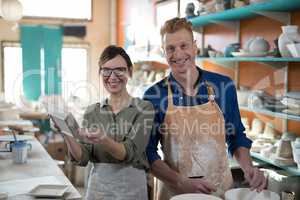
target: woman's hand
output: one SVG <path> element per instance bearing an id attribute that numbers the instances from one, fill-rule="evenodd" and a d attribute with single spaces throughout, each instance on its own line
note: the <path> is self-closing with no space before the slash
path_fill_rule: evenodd
<path id="1" fill-rule="evenodd" d="M 94 144 L 100 143 L 104 142 L 103 141 L 106 137 L 106 136 L 103 132 L 98 129 L 98 130 L 94 132 L 90 132 L 86 129 L 80 129 L 79 131 L 79 135 L 85 138 L 90 142 Z"/>

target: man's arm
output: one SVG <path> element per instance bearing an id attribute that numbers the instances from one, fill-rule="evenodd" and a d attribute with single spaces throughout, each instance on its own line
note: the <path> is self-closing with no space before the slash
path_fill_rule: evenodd
<path id="1" fill-rule="evenodd" d="M 244 173 L 244 176 L 245 178 L 249 183 L 252 190 L 256 189 L 259 192 L 263 190 L 265 188 L 267 184 L 267 180 L 265 176 L 264 175 L 263 171 L 260 170 L 252 165 L 252 160 L 248 149 L 244 147 L 240 147 L 234 152 L 234 156 L 237 161 L 240 165 Z"/>
<path id="2" fill-rule="evenodd" d="M 231 80 L 228 84 L 226 94 L 226 104 L 227 106 L 225 111 L 227 118 L 225 119 L 227 128 L 229 127 L 231 131 L 226 130 L 226 137 L 229 150 L 241 167 L 244 173 L 245 179 L 249 182 L 251 189 L 255 189 L 259 191 L 263 190 L 266 186 L 267 181 L 262 171 L 257 168 L 253 166 L 252 161 L 250 154 L 250 150 L 252 141 L 244 134 L 245 129 L 241 121 L 236 92 L 236 89 L 233 82 Z"/>

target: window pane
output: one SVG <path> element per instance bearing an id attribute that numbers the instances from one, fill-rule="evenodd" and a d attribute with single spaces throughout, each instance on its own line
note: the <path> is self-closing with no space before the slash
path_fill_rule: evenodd
<path id="1" fill-rule="evenodd" d="M 87 81 L 87 49 L 83 48 L 68 48 L 64 47 L 62 50 L 62 97 L 67 101 L 69 101 L 71 96 L 75 96 L 87 101 L 89 97 Z M 5 100 L 16 104 L 21 106 L 20 96 L 23 92 L 22 91 L 23 86 L 22 77 L 23 68 L 22 65 L 22 52 L 20 47 L 4 47 L 4 90 Z"/>
<path id="2" fill-rule="evenodd" d="M 20 47 L 5 47 L 4 50 L 4 83 L 5 99 L 7 102 L 11 102 L 16 103 L 19 99 L 22 92 L 22 52 Z"/>
<path id="3" fill-rule="evenodd" d="M 87 90 L 87 50 L 82 48 L 63 48 L 62 53 L 62 94 L 63 98 L 67 101 L 69 101 L 71 96 L 79 97 L 80 98 L 84 97 L 88 97 Z"/>
<path id="4" fill-rule="evenodd" d="M 177 16 L 177 9 L 178 5 L 177 1 L 170 1 L 156 4 L 156 26 L 159 28 L 168 20 Z"/>
<path id="5" fill-rule="evenodd" d="M 62 18 L 79 19 L 86 19 L 90 20 L 91 18 L 92 6 L 91 0 L 20 0 L 23 6 L 23 16 L 38 17 Z"/>

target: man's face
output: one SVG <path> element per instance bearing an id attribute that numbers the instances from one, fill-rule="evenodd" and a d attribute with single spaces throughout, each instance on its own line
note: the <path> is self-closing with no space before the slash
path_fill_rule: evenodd
<path id="1" fill-rule="evenodd" d="M 166 33 L 163 39 L 163 46 L 167 61 L 171 68 L 172 72 L 176 75 L 183 75 L 187 73 L 190 68 L 195 67 L 195 60 L 197 53 L 197 47 L 194 41 L 193 40 L 191 33 L 184 29 L 182 29 L 172 33 Z"/>

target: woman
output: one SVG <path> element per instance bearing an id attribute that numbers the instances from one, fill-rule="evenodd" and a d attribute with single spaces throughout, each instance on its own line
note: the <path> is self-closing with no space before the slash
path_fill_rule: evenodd
<path id="1" fill-rule="evenodd" d="M 152 127 L 154 115 L 154 110 L 151 103 L 140 99 L 131 97 L 128 93 L 126 86 L 128 79 L 132 74 L 132 64 L 130 59 L 126 52 L 120 47 L 112 46 L 108 46 L 103 52 L 100 57 L 99 64 L 99 71 L 104 85 L 110 96 L 103 103 L 99 103 L 89 106 L 84 115 L 84 126 L 86 129 L 80 131 L 80 135 L 84 137 L 85 140 L 78 143 L 71 137 L 66 136 L 66 141 L 68 148 L 75 163 L 84 166 L 90 161 L 93 163 L 88 184 L 86 198 L 88 200 L 113 200 L 117 199 L 122 200 L 143 200 L 148 199 L 147 194 L 146 177 L 145 170 L 149 167 L 147 161 L 145 151 Z"/>

